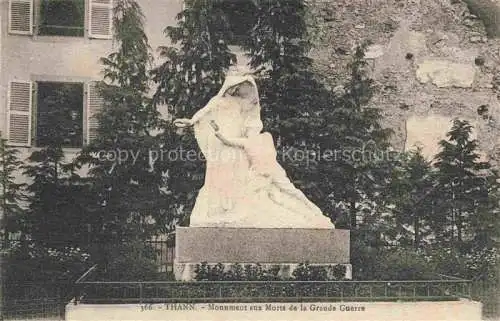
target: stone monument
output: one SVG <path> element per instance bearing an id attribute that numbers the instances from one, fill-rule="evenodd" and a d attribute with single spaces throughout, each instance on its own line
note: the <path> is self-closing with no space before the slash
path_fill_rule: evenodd
<path id="1" fill-rule="evenodd" d="M 206 159 L 205 184 L 201 189 L 190 217 L 190 227 L 176 227 L 176 253 L 174 267 L 176 278 L 180 280 L 191 280 L 194 275 L 194 267 L 201 262 L 230 264 L 237 263 L 245 264 L 280 265 L 284 274 L 290 274 L 295 266 L 303 262 L 325 265 L 344 264 L 348 265 L 346 277 L 350 277 L 349 252 L 349 231 L 335 229 L 334 224 L 289 180 L 284 169 L 279 165 L 272 137 L 269 133 L 264 132 L 260 114 L 259 94 L 254 79 L 250 76 L 229 76 L 217 95 L 190 119 L 178 119 L 173 122 L 178 127 L 193 126 L 196 139 Z"/>

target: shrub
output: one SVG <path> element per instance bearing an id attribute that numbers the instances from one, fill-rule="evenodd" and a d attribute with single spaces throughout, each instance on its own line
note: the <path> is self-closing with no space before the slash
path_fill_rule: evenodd
<path id="1" fill-rule="evenodd" d="M 156 254 L 152 246 L 146 244 L 141 240 L 124 243 L 112 244 L 106 245 L 104 250 L 107 255 L 107 263 L 99 271 L 99 273 L 96 277 L 101 280 L 112 281 L 143 281 L 156 279 L 158 275 L 156 261 L 155 263 Z"/>
<path id="2" fill-rule="evenodd" d="M 195 266 L 195 280 L 200 281 L 270 281 L 287 280 L 279 275 L 280 269 L 280 265 L 273 265 L 267 268 L 263 268 L 260 264 L 248 264 L 243 266 L 240 264 L 233 264 L 226 268 L 221 262 L 212 266 L 204 262 Z M 292 277 L 287 279 L 293 281 L 321 281 L 340 280 L 344 278 L 347 269 L 342 265 L 320 266 L 310 265 L 308 262 L 300 264 L 292 273 Z"/>
<path id="3" fill-rule="evenodd" d="M 342 265 L 319 266 L 310 265 L 307 261 L 306 263 L 302 263 L 292 272 L 293 280 L 302 281 L 329 281 L 340 280 L 344 279 L 346 271 L 346 267 Z"/>
<path id="4" fill-rule="evenodd" d="M 80 249 L 75 247 L 69 247 L 58 249 L 46 248 L 30 241 L 19 241 L 4 252 L 4 270 L 2 271 L 5 278 L 10 283 L 45 283 L 68 282 L 73 281 L 87 269 L 90 265 L 89 255 Z"/>

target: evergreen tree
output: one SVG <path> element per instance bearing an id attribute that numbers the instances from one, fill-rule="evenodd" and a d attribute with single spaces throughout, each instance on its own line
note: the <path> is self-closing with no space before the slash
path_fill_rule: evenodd
<path id="1" fill-rule="evenodd" d="M 328 140 L 328 133 L 322 113 L 325 108 L 332 108 L 333 96 L 321 82 L 321 78 L 312 71 L 312 62 L 308 55 L 311 45 L 306 20 L 308 9 L 306 2 L 301 0 L 277 1 L 257 1 L 257 23 L 251 31 L 243 47 L 250 58 L 250 65 L 256 72 L 265 131 L 269 132 L 273 135 L 278 154 L 278 160 L 285 169 L 295 185 L 299 188 L 328 215 L 334 219 L 334 206 L 330 197 L 329 172 L 321 173 L 322 143 Z"/>
<path id="2" fill-rule="evenodd" d="M 432 211 L 432 197 L 435 193 L 434 178 L 430 162 L 425 159 L 420 148 L 400 156 L 397 165 L 393 168 L 391 180 L 389 187 L 390 189 L 389 196 L 395 208 L 392 209 L 395 218 L 394 237 L 400 236 L 402 245 L 413 245 L 417 251 L 424 244 L 423 239 L 429 234 L 429 215 Z"/>
<path id="3" fill-rule="evenodd" d="M 20 167 L 22 164 L 18 157 L 19 151 L 16 149 L 8 146 L 6 139 L 0 137 L 0 207 L 3 230 L 3 239 L 4 249 L 8 246 L 9 235 L 20 231 L 20 221 L 23 210 L 21 204 L 24 199 L 23 190 L 25 184 L 16 183 L 15 174 L 19 172 Z"/>
<path id="4" fill-rule="evenodd" d="M 98 113 L 99 126 L 96 138 L 84 147 L 75 164 L 78 166 L 89 165 L 89 176 L 82 181 L 91 186 L 90 196 L 85 203 L 91 237 L 95 246 L 92 250 L 93 258 L 108 268 L 113 269 L 108 263 L 116 262 L 113 255 L 119 255 L 113 247 L 130 245 L 134 250 L 129 253 L 139 253 L 134 242 L 143 241 L 160 232 L 167 232 L 169 217 L 164 213 L 168 200 L 163 191 L 164 179 L 158 167 L 151 167 L 151 153 L 158 152 L 160 139 L 151 133 L 160 126 L 159 114 L 148 97 L 150 80 L 148 74 L 151 61 L 150 48 L 144 29 L 144 18 L 141 8 L 135 0 L 119 0 L 114 2 L 113 17 L 113 37 L 115 45 L 115 51 L 102 59 L 104 80 L 97 85 L 106 106 Z"/>
<path id="5" fill-rule="evenodd" d="M 323 209 L 332 218 L 336 218 L 336 202 L 347 203 L 349 208 L 350 224 L 340 221 L 340 226 L 356 228 L 356 216 L 359 203 L 373 192 L 374 180 L 384 178 L 386 167 L 376 160 L 355 160 L 351 157 L 355 150 L 374 153 L 378 150 L 382 151 L 388 147 L 386 140 L 390 132 L 380 127 L 381 114 L 378 109 L 368 106 L 374 88 L 371 80 L 366 77 L 364 54 L 365 46 L 359 47 L 354 56 L 351 66 L 352 76 L 343 96 L 337 97 L 325 86 L 322 77 L 313 73 L 312 62 L 308 55 L 311 45 L 307 21 L 308 5 L 304 0 L 282 1 L 259 1 L 258 21 L 244 46 L 250 57 L 250 65 L 258 71 L 260 92 L 266 129 L 272 133 L 276 140 L 280 160 L 297 185 Z M 372 149 L 365 151 L 365 146 Z"/>
<path id="6" fill-rule="evenodd" d="M 155 105 L 168 108 L 168 112 L 174 119 L 190 117 L 199 109 L 206 105 L 209 99 L 217 93 L 225 79 L 225 75 L 231 64 L 235 62 L 235 55 L 231 53 L 228 47 L 228 41 L 232 38 L 227 18 L 218 1 L 196 0 L 185 1 L 185 9 L 177 15 L 178 22 L 177 26 L 168 26 L 165 31 L 173 46 L 159 48 L 161 56 L 166 61 L 153 71 L 153 79 L 158 85 L 154 98 Z M 169 211 L 174 216 L 178 215 L 183 224 L 186 224 L 197 194 L 203 183 L 205 167 L 205 162 L 200 158 L 186 161 L 182 155 L 188 151 L 196 151 L 196 155 L 201 155 L 191 130 L 179 134 L 170 121 L 163 124 L 164 131 L 162 149 L 174 151 L 181 157 L 164 160 L 163 164 L 158 164 L 167 175 L 168 184 L 167 188 L 170 196 Z"/>
<path id="7" fill-rule="evenodd" d="M 382 114 L 379 109 L 371 105 L 370 101 L 375 90 L 372 79 L 367 76 L 367 63 L 364 58 L 367 42 L 356 49 L 349 67 L 351 72 L 350 79 L 344 86 L 344 93 L 336 99 L 334 108 L 324 110 L 324 117 L 327 121 L 331 130 L 330 137 L 337 139 L 337 146 L 334 150 L 342 150 L 342 156 L 336 159 L 333 178 L 337 183 L 334 190 L 335 197 L 347 205 L 350 223 L 347 225 L 352 229 L 356 229 L 358 217 L 358 204 L 367 199 L 373 199 L 387 183 L 387 176 L 391 169 L 395 154 L 390 150 L 388 140 L 393 131 L 381 127 Z"/>
<path id="8" fill-rule="evenodd" d="M 247 38 L 243 46 L 249 54 L 251 67 L 257 70 L 262 69 L 267 69 L 273 80 L 277 80 L 281 77 L 288 75 L 292 78 L 298 72 L 303 71 L 311 66 L 312 61 L 307 55 L 311 47 L 306 16 L 308 9 L 306 1 L 302 0 L 275 0 L 273 1 L 257 1 L 257 22 Z"/>
<path id="9" fill-rule="evenodd" d="M 453 248 L 464 251 L 464 241 L 471 240 L 474 236 L 471 224 L 477 214 L 478 209 L 484 207 L 490 200 L 489 190 L 491 186 L 488 171 L 491 167 L 488 162 L 479 161 L 480 156 L 477 150 L 477 141 L 471 137 L 473 127 L 466 121 L 456 119 L 451 129 L 447 134 L 448 140 L 440 141 L 441 150 L 436 156 L 435 166 L 438 171 L 438 187 L 441 200 L 438 205 L 440 215 L 434 217 L 434 225 L 439 238 Z"/>
<path id="10" fill-rule="evenodd" d="M 229 50 L 227 42 L 231 37 L 226 16 L 216 1 L 198 0 L 188 0 L 185 4 L 185 9 L 177 15 L 178 26 L 168 26 L 165 31 L 172 45 L 160 47 L 160 55 L 166 61 L 153 71 L 154 80 L 158 85 L 154 98 L 156 104 L 165 104 L 170 115 L 174 117 L 191 116 L 199 109 L 205 105 L 211 97 L 215 95 L 222 85 L 227 71 L 236 58 Z"/>
<path id="11" fill-rule="evenodd" d="M 43 246 L 56 247 L 64 247 L 78 242 L 82 229 L 81 222 L 83 217 L 79 199 L 82 186 L 72 184 L 77 176 L 70 164 L 66 163 L 63 151 L 63 147 L 67 145 L 70 139 L 69 133 L 75 133 L 74 123 L 71 119 L 72 106 L 74 102 L 75 88 L 71 86 L 63 85 L 51 91 L 46 95 L 41 103 L 47 105 L 46 112 L 40 116 L 49 124 L 41 134 L 40 141 L 44 143 L 44 147 L 32 153 L 28 159 L 29 163 L 23 166 L 24 173 L 30 180 L 27 189 L 30 204 L 24 219 L 23 232 Z"/>
<path id="12" fill-rule="evenodd" d="M 469 247 L 472 251 L 481 250 L 497 249 L 500 241 L 500 195 L 499 176 L 497 172 L 493 170 L 492 174 L 485 178 L 486 189 L 483 192 L 488 194 L 484 197 L 484 202 L 479 203 L 475 214 L 471 219 L 470 225 L 473 236 Z"/>

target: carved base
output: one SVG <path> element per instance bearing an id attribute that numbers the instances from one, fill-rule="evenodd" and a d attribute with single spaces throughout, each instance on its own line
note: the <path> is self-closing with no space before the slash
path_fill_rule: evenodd
<path id="1" fill-rule="evenodd" d="M 349 263 L 350 255 L 350 235 L 348 230 L 330 229 L 286 228 L 238 228 L 216 227 L 176 227 L 176 250 L 174 266 L 174 272 L 177 280 L 192 280 L 194 276 L 194 269 L 197 264 L 204 262 L 212 264 L 222 263 L 227 267 L 234 263 L 247 264 L 260 264 L 263 268 L 275 265 L 280 266 L 280 276 L 289 277 L 298 264 L 307 262 L 312 265 L 326 266 L 339 264 L 348 266 L 346 273 L 346 278 L 351 278 L 351 267 Z"/>

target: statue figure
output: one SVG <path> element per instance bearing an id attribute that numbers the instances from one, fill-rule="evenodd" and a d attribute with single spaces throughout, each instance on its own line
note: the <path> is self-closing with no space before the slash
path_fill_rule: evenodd
<path id="1" fill-rule="evenodd" d="M 271 134 L 262 131 L 263 125 L 260 116 L 260 105 L 256 83 L 251 76 L 233 76 L 227 78 L 219 93 L 214 97 L 190 119 L 178 119 L 173 122 L 178 127 L 193 126 L 197 141 L 206 159 L 207 166 L 204 186 L 200 190 L 190 218 L 190 226 L 205 227 L 211 226 L 232 227 L 285 228 L 335 228 L 330 220 L 299 190 L 289 180 L 285 171 L 276 160 L 277 155 Z"/>

